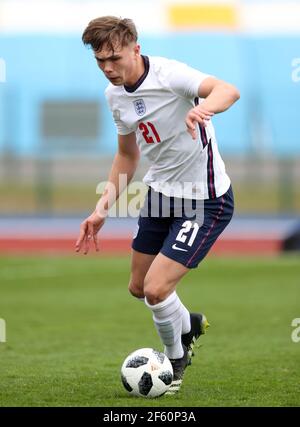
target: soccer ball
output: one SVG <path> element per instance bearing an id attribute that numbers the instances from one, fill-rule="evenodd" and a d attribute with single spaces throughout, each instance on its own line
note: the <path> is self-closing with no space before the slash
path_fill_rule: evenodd
<path id="1" fill-rule="evenodd" d="M 126 390 L 131 394 L 135 396 L 140 396 L 150 398 L 161 396 L 167 391 L 171 384 L 173 379 L 173 369 L 170 361 L 166 355 L 151 348 L 143 348 L 135 351 L 128 356 L 124 361 L 121 370 L 121 376 L 122 382 Z"/>

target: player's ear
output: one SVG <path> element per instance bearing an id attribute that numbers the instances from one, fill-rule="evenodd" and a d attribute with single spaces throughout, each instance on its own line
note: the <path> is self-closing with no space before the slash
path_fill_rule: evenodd
<path id="1" fill-rule="evenodd" d="M 139 56 L 140 54 L 140 45 L 139 44 L 135 44 L 134 48 L 134 52 L 136 56 Z"/>

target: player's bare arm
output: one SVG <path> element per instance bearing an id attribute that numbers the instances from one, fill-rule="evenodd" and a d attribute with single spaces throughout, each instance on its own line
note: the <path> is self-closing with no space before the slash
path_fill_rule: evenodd
<path id="1" fill-rule="evenodd" d="M 220 113 L 227 110 L 232 105 L 240 98 L 239 91 L 233 85 L 213 77 L 207 77 L 201 84 L 198 91 L 199 98 L 205 98 L 203 102 L 190 110 L 185 119 L 188 132 L 190 133 L 193 139 L 196 139 L 196 124 L 198 123 L 202 126 L 206 126 L 207 121 L 216 113 Z"/>
<path id="2" fill-rule="evenodd" d="M 83 246 L 84 248 L 84 255 L 88 253 L 91 241 L 93 240 L 96 251 L 99 250 L 97 235 L 104 223 L 109 210 L 117 200 L 122 192 L 123 192 L 131 180 L 136 170 L 139 161 L 140 153 L 136 141 L 135 132 L 128 135 L 118 135 L 118 151 L 115 156 L 109 176 L 108 181 L 103 194 L 97 204 L 95 211 L 81 223 L 79 236 L 75 248 L 76 252 L 79 252 Z M 127 182 L 121 183 L 122 187 L 120 187 L 119 178 L 121 174 L 127 176 Z"/>

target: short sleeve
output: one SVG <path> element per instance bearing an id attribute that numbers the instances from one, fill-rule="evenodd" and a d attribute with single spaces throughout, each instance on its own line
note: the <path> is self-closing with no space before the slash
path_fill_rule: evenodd
<path id="1" fill-rule="evenodd" d="M 115 109 L 117 110 L 112 110 L 112 114 L 115 125 L 117 129 L 117 133 L 120 135 L 127 135 L 133 132 L 134 132 L 134 130 L 127 127 L 120 119 L 120 114 L 119 110 Z"/>
<path id="2" fill-rule="evenodd" d="M 110 85 L 106 88 L 105 93 L 106 99 L 109 107 L 112 113 L 113 118 L 117 131 L 118 135 L 127 135 L 133 132 L 134 132 L 134 130 L 127 127 L 124 122 L 120 119 L 120 112 L 118 108 L 114 102 L 113 101 L 113 95 L 112 97 L 109 88 L 110 90 Z"/>
<path id="3" fill-rule="evenodd" d="M 210 75 L 201 72 L 183 63 L 176 61 L 172 61 L 173 65 L 168 77 L 170 89 L 177 94 L 183 97 L 189 98 L 194 99 L 192 98 L 198 97 L 198 89 L 201 84 L 207 77 L 211 77 Z"/>

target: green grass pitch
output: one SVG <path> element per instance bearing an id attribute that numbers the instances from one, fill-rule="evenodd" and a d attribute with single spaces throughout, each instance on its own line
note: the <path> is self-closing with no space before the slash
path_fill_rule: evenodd
<path id="1" fill-rule="evenodd" d="M 192 366 L 188 367 L 180 393 L 175 396 L 164 396 L 153 400 L 131 397 L 123 388 L 120 379 L 120 367 L 125 357 L 135 349 L 148 346 L 163 350 L 152 322 L 152 316 L 144 304 L 130 296 L 127 290 L 130 258 L 82 256 L 73 257 L 16 257 L 0 259 L 0 317 L 6 321 L 7 341 L 0 344 L 0 406 L 160 406 L 300 406 L 300 344 L 292 341 L 292 320 L 300 317 L 300 258 L 295 256 L 272 258 L 207 258 L 198 269 L 189 273 L 178 287 L 178 294 L 190 310 L 204 312 L 211 324 L 209 332 L 198 341 L 202 345 L 196 351 Z"/>

